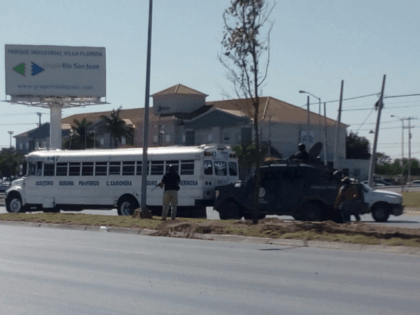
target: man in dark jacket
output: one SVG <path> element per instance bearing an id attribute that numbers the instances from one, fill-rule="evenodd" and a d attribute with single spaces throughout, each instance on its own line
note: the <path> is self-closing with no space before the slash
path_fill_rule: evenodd
<path id="1" fill-rule="evenodd" d="M 170 165 L 169 170 L 163 177 L 161 181 L 158 185 L 162 188 L 164 185 L 163 204 L 162 217 L 162 221 L 166 221 L 167 214 L 169 209 L 169 205 L 173 206 L 172 207 L 171 219 L 175 221 L 177 210 L 178 198 L 177 193 L 180 187 L 180 176 L 177 174 L 175 165 Z"/>
<path id="2" fill-rule="evenodd" d="M 302 162 L 308 162 L 309 160 L 309 156 L 306 150 L 306 148 L 305 144 L 301 143 L 298 145 L 298 149 L 299 151 L 293 155 L 289 157 L 289 160 L 293 160 L 294 159 L 299 160 Z"/>

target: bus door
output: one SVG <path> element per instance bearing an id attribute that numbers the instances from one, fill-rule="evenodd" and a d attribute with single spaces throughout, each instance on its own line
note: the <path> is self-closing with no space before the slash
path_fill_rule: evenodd
<path id="1" fill-rule="evenodd" d="M 43 163 L 41 159 L 33 158 L 28 159 L 28 164 L 27 177 L 25 181 L 25 187 L 26 203 L 33 204 L 42 204 L 42 199 L 48 189 L 47 185 L 52 183 L 49 181 L 44 181 L 44 178 L 42 177 L 43 169 Z"/>

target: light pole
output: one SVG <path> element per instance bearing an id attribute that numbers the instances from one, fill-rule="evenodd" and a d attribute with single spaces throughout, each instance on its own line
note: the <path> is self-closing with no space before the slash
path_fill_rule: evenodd
<path id="1" fill-rule="evenodd" d="M 400 120 L 402 124 L 402 135 L 401 152 L 401 166 L 402 170 L 401 175 L 401 190 L 403 191 L 404 184 L 403 175 L 403 168 L 404 150 L 404 122 L 405 118 L 401 118 L 395 115 L 392 115 L 390 116 L 396 118 Z"/>
<path id="2" fill-rule="evenodd" d="M 299 93 L 307 94 L 310 95 L 315 98 L 318 99 L 319 103 L 319 115 L 318 120 L 319 128 L 318 132 L 319 138 L 317 139 L 321 139 L 321 98 L 318 97 L 311 93 L 306 91 L 300 90 Z M 324 164 L 327 165 L 326 154 L 326 140 L 324 136 Z M 309 112 L 309 109 L 308 110 Z M 309 116 L 309 113 L 308 114 Z M 309 138 L 309 135 L 308 136 Z"/>
<path id="3" fill-rule="evenodd" d="M 12 136 L 14 132 L 15 131 L 8 131 L 8 132 L 10 135 L 10 148 L 12 148 Z"/>

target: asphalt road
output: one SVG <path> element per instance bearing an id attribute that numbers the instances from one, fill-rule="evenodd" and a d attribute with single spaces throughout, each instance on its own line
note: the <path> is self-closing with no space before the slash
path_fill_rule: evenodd
<path id="1" fill-rule="evenodd" d="M 0 302 L 2 314 L 72 314 L 195 314 L 335 314 L 418 314 L 419 309 L 420 267 L 417 256 L 382 254 L 247 244 L 155 237 L 114 233 L 11 226 L 1 225 L 0 230 L 0 240 L 2 251 L 0 258 Z"/>

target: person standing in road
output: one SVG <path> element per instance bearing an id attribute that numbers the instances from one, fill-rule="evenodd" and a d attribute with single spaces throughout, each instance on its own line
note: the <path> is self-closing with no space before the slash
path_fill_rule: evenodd
<path id="1" fill-rule="evenodd" d="M 351 184 L 349 177 L 344 177 L 341 181 L 342 185 L 339 190 L 338 196 L 335 201 L 334 208 L 339 211 L 342 217 L 344 223 L 351 222 L 350 218 L 353 202 L 357 197 L 357 192 L 355 188 Z M 360 215 L 355 213 L 356 221 L 360 221 Z"/>
<path id="2" fill-rule="evenodd" d="M 169 209 L 169 205 L 173 206 L 172 207 L 171 219 L 175 221 L 177 211 L 178 197 L 178 191 L 180 188 L 179 183 L 180 185 L 180 177 L 177 173 L 175 165 L 170 165 L 169 170 L 163 177 L 161 181 L 158 185 L 162 188 L 164 187 L 162 217 L 162 221 L 166 221 L 167 214 Z"/>

